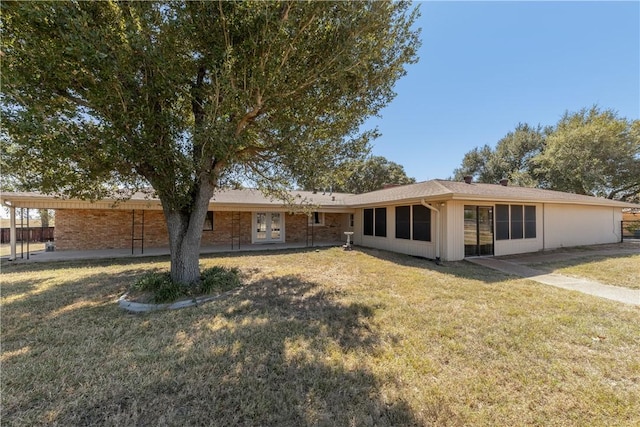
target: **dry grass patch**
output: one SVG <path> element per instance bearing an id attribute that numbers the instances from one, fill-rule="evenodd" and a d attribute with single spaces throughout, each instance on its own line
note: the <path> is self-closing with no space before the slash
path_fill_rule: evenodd
<path id="1" fill-rule="evenodd" d="M 35 243 L 31 242 L 33 243 L 29 243 L 29 253 L 37 252 L 41 252 L 45 250 L 45 243 Z M 11 249 L 10 244 L 0 244 L 0 256 L 7 256 L 11 254 Z M 25 251 L 24 252 L 24 256 L 26 259 L 27 251 L 27 245 L 24 241 L 22 248 L 19 241 L 16 246 L 16 251 L 18 259 L 21 254 L 21 250 Z"/>
<path id="2" fill-rule="evenodd" d="M 549 272 L 553 272 L 570 276 L 586 278 L 606 284 L 634 289 L 640 289 L 640 254 L 632 255 L 627 254 L 623 255 L 595 255 L 552 262 L 538 263 L 530 263 L 529 265 L 534 268 Z"/>
<path id="3" fill-rule="evenodd" d="M 2 266 L 2 419 L 4 425 L 378 425 L 637 425 L 640 421 L 640 323 L 640 309 L 523 280 L 509 280 L 505 275 L 463 262 L 438 267 L 429 261 L 373 250 L 347 252 L 337 249 L 209 256 L 201 260 L 202 269 L 216 265 L 241 269 L 246 285 L 219 301 L 181 310 L 132 315 L 121 311 L 114 302 L 136 278 L 151 271 L 165 271 L 168 259 L 39 264 Z"/>

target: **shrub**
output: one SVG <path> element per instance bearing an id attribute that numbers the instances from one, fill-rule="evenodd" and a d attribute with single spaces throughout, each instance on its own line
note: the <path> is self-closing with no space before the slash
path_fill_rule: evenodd
<path id="1" fill-rule="evenodd" d="M 203 294 L 207 294 L 217 292 L 222 292 L 233 289 L 240 286 L 241 282 L 239 270 L 236 268 L 227 268 L 219 266 L 214 266 L 214 267 L 206 269 L 201 272 L 201 280 L 200 289 Z"/>
<path id="2" fill-rule="evenodd" d="M 224 292 L 235 288 L 241 286 L 240 271 L 236 268 L 228 268 L 217 266 L 206 269 L 201 272 L 201 281 L 195 286 L 189 287 L 179 283 L 175 283 L 171 280 L 170 273 L 166 272 L 162 273 L 155 272 L 146 274 L 139 278 L 132 286 L 131 290 L 134 292 L 147 292 L 153 295 L 152 300 L 155 303 L 170 303 L 184 297 L 204 295 Z"/>
<path id="3" fill-rule="evenodd" d="M 153 294 L 153 303 L 164 303 L 174 301 L 186 295 L 186 288 L 178 283 L 174 283 L 171 279 L 169 272 L 161 273 L 154 272 L 154 273 L 145 274 L 134 283 L 132 287 L 133 291 L 149 292 Z"/>

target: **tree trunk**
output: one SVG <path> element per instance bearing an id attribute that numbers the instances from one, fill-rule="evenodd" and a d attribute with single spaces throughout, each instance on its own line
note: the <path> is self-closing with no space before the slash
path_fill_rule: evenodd
<path id="1" fill-rule="evenodd" d="M 163 208 L 168 230 L 171 261 L 171 280 L 189 287 L 200 279 L 199 256 L 203 227 L 210 199 L 213 194 L 213 187 L 209 184 L 201 184 L 190 209 L 176 210 L 163 204 Z"/>

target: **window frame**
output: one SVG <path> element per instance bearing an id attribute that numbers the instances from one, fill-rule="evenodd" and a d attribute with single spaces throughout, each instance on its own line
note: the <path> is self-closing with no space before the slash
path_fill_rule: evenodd
<path id="1" fill-rule="evenodd" d="M 214 229 L 214 212 L 212 211 L 207 211 L 203 225 L 203 231 L 213 231 Z"/>

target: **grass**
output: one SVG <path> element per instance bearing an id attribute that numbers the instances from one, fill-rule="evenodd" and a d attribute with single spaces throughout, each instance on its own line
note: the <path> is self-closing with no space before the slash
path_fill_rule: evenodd
<path id="1" fill-rule="evenodd" d="M 45 243 L 35 243 L 31 242 L 33 243 L 29 243 L 29 252 L 32 253 L 38 251 L 45 251 Z M 7 256 L 11 254 L 11 249 L 10 244 L 0 244 L 0 256 Z M 16 254 L 19 259 L 21 252 L 21 242 L 16 243 Z M 27 251 L 27 244 L 25 241 L 22 247 L 24 251 L 24 256 L 26 259 Z"/>
<path id="2" fill-rule="evenodd" d="M 528 265 L 539 270 L 577 277 L 581 277 L 600 282 L 605 284 L 635 289 L 640 289 L 640 255 L 635 254 L 617 255 L 592 255 L 585 254 L 586 256 L 582 257 L 542 263 L 529 263 Z"/>
<path id="3" fill-rule="evenodd" d="M 166 271 L 169 262 L 164 258 L 2 266 L 2 425 L 272 425 L 401 426 L 416 425 L 474 426 L 561 425 L 638 425 L 640 421 L 640 308 L 508 277 L 465 262 L 436 266 L 428 261 L 375 250 L 345 251 L 334 249 L 220 255 L 201 258 L 202 269 L 217 266 L 240 269 L 246 285 L 217 301 L 192 308 L 135 315 L 121 311 L 114 302 L 135 279 L 149 273 Z"/>

